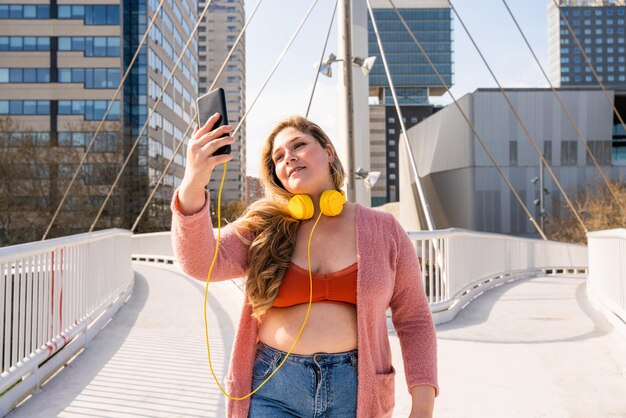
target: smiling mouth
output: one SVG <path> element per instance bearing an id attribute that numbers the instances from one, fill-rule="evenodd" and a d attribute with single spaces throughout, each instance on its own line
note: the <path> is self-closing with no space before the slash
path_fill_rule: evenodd
<path id="1" fill-rule="evenodd" d="M 290 177 L 297 173 L 301 172 L 305 167 L 299 167 L 297 168 L 296 168 L 291 172 Z"/>

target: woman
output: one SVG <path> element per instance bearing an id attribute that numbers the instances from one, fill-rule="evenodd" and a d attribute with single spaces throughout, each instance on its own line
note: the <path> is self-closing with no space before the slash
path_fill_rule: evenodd
<path id="1" fill-rule="evenodd" d="M 393 323 L 401 345 L 408 389 L 412 398 L 412 417 L 431 417 L 438 388 L 436 374 L 436 337 L 432 318 L 422 284 L 418 259 L 408 236 L 391 215 L 346 201 L 340 214 L 332 217 L 321 216 L 311 241 L 311 268 L 314 278 L 314 297 L 306 327 L 283 367 L 252 397 L 242 401 L 227 401 L 228 417 L 281 417 L 285 416 L 390 417 L 394 404 L 394 376 L 387 330 L 386 309 L 391 307 Z M 302 117 L 293 116 L 280 122 L 269 135 L 262 151 L 261 178 L 266 190 L 266 198 L 252 204 L 238 220 L 223 229 L 218 258 L 211 277 L 214 281 L 246 276 L 246 295 L 225 386 L 232 396 L 245 396 L 264 381 L 284 359 L 301 327 L 309 303 L 309 283 L 307 245 L 311 231 L 320 211 L 320 197 L 325 190 L 340 190 L 344 180 L 344 171 L 330 140 L 320 127 Z M 195 279 L 206 280 L 216 243 L 209 214 L 208 194 L 204 189 L 215 167 L 232 159 L 231 155 L 210 156 L 218 147 L 235 142 L 232 137 L 219 138 L 233 130 L 230 126 L 214 127 L 216 115 L 195 132 L 189 143 L 185 176 L 172 201 L 172 236 L 175 253 L 184 271 Z M 309 194 L 314 204 L 313 217 L 307 220 L 295 220 L 286 207 L 289 198 L 297 194 Z"/>

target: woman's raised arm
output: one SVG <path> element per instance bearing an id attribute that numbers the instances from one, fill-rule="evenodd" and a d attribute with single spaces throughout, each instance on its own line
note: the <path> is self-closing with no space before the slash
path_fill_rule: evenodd
<path id="1" fill-rule="evenodd" d="M 212 129 L 220 114 L 214 114 L 201 129 L 196 127 L 187 147 L 187 163 L 182 184 L 175 192 L 171 204 L 172 218 L 171 233 L 174 252 L 184 272 L 199 280 L 206 280 L 214 254 L 217 236 L 213 231 L 210 214 L 210 201 L 208 192 L 204 190 L 204 185 L 209 183 L 213 170 L 217 165 L 225 163 L 233 157 L 229 154 L 213 156 L 213 152 L 224 145 L 233 143 L 235 139 L 229 136 L 220 137 L 232 131 L 231 125 L 224 125 L 212 131 Z M 211 280 L 219 281 L 243 276 L 247 268 L 247 255 L 248 245 L 241 240 L 234 228 L 226 226 L 221 232 L 220 246 L 217 260 L 213 270 Z M 241 233 L 246 240 L 251 240 L 251 234 Z"/>

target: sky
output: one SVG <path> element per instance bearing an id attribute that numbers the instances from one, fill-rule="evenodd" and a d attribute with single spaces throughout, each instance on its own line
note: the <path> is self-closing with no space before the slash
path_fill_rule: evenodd
<path id="1" fill-rule="evenodd" d="M 259 91 L 313 2 L 307 1 L 262 0 L 261 4 L 247 30 L 246 43 L 246 105 L 250 112 L 247 118 L 247 175 L 258 177 L 261 145 L 267 134 L 276 122 L 291 114 L 305 114 L 316 74 L 314 63 L 319 62 L 336 0 L 319 0 L 306 22 L 265 88 L 259 96 Z M 547 87 L 547 83 L 504 5 L 503 0 L 455 0 L 453 4 L 503 87 Z M 452 93 L 457 99 L 479 88 L 498 87 L 453 12 L 453 53 L 454 71 Z M 547 73 L 547 7 L 551 0 L 506 0 Z M 335 138 L 339 127 L 338 80 L 336 73 L 330 78 L 320 75 L 309 117 L 326 131 L 331 139 Z M 338 52 L 336 15 L 325 55 Z M 245 3 L 246 19 L 250 19 L 258 0 Z M 436 104 L 446 105 L 452 102 L 449 94 L 432 100 Z"/>

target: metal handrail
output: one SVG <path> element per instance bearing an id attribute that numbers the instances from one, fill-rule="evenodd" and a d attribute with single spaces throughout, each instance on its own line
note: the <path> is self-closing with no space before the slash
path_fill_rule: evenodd
<path id="1" fill-rule="evenodd" d="M 34 391 L 90 341 L 110 318 L 126 301 L 132 292 L 133 276 L 131 265 L 131 232 L 120 229 L 107 230 L 0 248 L 0 416 L 5 415 L 23 399 Z"/>

